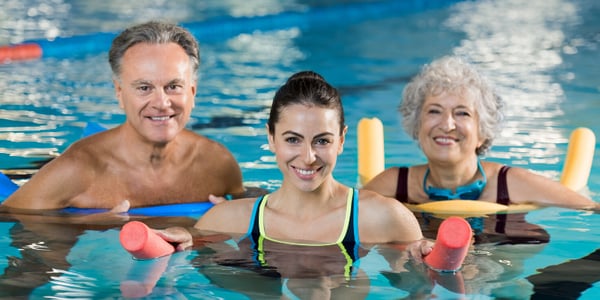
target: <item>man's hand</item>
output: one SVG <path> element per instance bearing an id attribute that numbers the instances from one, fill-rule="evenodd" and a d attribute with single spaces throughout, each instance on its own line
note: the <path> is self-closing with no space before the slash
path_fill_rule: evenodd
<path id="1" fill-rule="evenodd" d="M 227 201 L 226 198 L 213 195 L 214 194 L 210 194 L 208 198 L 209 201 L 215 205 L 222 203 L 226 201 Z"/>
<path id="2" fill-rule="evenodd" d="M 130 207 L 130 202 L 127 200 L 123 200 L 122 202 L 118 204 L 109 211 L 112 213 L 123 213 L 128 211 Z"/>

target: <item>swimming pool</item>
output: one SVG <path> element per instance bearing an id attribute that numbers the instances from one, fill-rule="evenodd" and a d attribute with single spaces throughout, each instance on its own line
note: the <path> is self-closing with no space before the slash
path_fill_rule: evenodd
<path id="1" fill-rule="evenodd" d="M 189 127 L 228 146 L 241 164 L 246 184 L 272 189 L 280 183 L 280 176 L 270 152 L 266 151 L 264 126 L 272 93 L 289 75 L 301 69 L 315 69 L 341 90 L 350 131 L 334 175 L 348 186 L 357 184 L 356 124 L 360 118 L 377 116 L 383 121 L 386 141 L 386 166 L 414 164 L 425 160 L 416 146 L 401 129 L 396 109 L 403 86 L 422 64 L 449 53 L 463 54 L 478 63 L 497 85 L 508 104 L 506 126 L 488 156 L 495 161 L 527 167 L 558 179 L 561 170 L 570 131 L 583 125 L 600 134 L 600 123 L 595 119 L 600 111 L 600 96 L 598 51 L 599 5 L 591 0 L 563 1 L 355 1 L 345 6 L 339 1 L 261 1 L 259 5 L 241 1 L 185 1 L 134 3 L 82 1 L 8 1 L 1 12 L 0 45 L 60 36 L 65 46 L 44 59 L 0 65 L 0 169 L 26 171 L 59 153 L 80 136 L 86 122 L 93 121 L 111 127 L 123 121 L 123 115 L 115 102 L 102 38 L 132 23 L 160 17 L 187 24 L 199 33 L 202 59 L 199 94 Z M 258 286 L 275 285 L 274 291 L 294 288 L 290 282 L 283 286 L 270 276 L 257 277 L 241 269 L 225 266 L 212 254 L 200 249 L 173 255 L 168 262 L 134 262 L 119 246 L 114 224 L 77 226 L 42 218 L 14 220 L 3 217 L 0 223 L 0 269 L 6 269 L 0 278 L 1 293 L 17 292 L 37 298 L 121 298 L 120 283 L 157 273 L 159 277 L 150 297 L 243 298 L 242 283 L 250 280 Z M 464 276 L 469 298 L 511 298 L 550 297 L 545 289 L 571 298 L 594 299 L 600 296 L 599 215 L 551 208 L 527 213 L 527 222 L 543 227 L 552 240 L 542 245 L 481 245 L 469 256 L 479 273 Z M 359 294 L 364 277 L 370 280 L 369 298 L 412 297 L 420 292 L 443 298 L 457 296 L 439 286 L 431 288 L 425 279 L 392 271 L 385 259 L 386 249 L 376 249 L 360 260 L 361 272 L 350 288 Z M 595 158 L 587 192 L 597 202 L 600 188 L 600 161 Z M 147 220 L 161 226 L 192 223 L 190 219 L 158 218 Z M 278 297 L 272 289 L 255 292 L 258 298 Z M 99 40 L 95 46 L 83 46 L 81 36 Z M 229 242 L 219 255 L 235 254 L 235 247 Z"/>

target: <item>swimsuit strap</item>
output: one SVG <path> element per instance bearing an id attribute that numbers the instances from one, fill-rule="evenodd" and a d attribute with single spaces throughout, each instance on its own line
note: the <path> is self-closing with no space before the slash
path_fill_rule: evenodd
<path id="1" fill-rule="evenodd" d="M 344 223 L 344 227 L 340 236 L 335 243 L 323 244 L 309 244 L 285 242 L 270 238 L 265 234 L 263 217 L 264 209 L 267 203 L 268 195 L 260 196 L 255 203 L 253 210 L 247 237 L 251 240 L 252 248 L 256 250 L 254 254 L 254 260 L 261 266 L 268 266 L 265 256 L 264 245 L 265 240 L 284 244 L 302 246 L 322 246 L 337 245 L 346 260 L 344 267 L 345 272 L 344 275 L 348 281 L 356 270 L 353 267 L 354 263 L 358 261 L 359 255 L 358 218 L 358 189 L 349 188 L 347 199 L 346 212 L 346 217 Z"/>
<path id="2" fill-rule="evenodd" d="M 264 195 L 257 198 L 253 207 L 253 209 L 250 220 L 249 227 L 248 231 L 245 237 L 249 238 L 254 245 L 259 240 L 260 233 L 258 221 L 259 219 L 259 207 L 264 200 L 266 199 L 268 195 Z"/>
<path id="3" fill-rule="evenodd" d="M 407 203 L 408 201 L 408 171 L 409 171 L 408 167 L 400 167 L 399 170 L 397 183 L 396 192 L 395 198 L 399 201 L 403 203 Z"/>
<path id="4" fill-rule="evenodd" d="M 248 239 L 251 245 L 251 249 L 255 250 L 252 254 L 254 260 L 258 266 L 264 266 L 266 263 L 264 256 L 263 246 L 262 244 L 258 222 L 259 207 L 262 203 L 267 201 L 262 201 L 269 195 L 264 195 L 257 198 L 253 207 L 253 208 L 249 224 L 249 228 L 246 235 L 241 239 Z"/>
<path id="5" fill-rule="evenodd" d="M 499 171 L 498 175 L 497 192 L 497 203 L 504 205 L 509 205 L 510 199 L 508 191 L 507 180 L 507 173 L 510 168 L 509 166 L 503 165 Z M 496 221 L 495 232 L 500 233 L 505 233 L 507 221 L 507 214 L 496 214 Z"/>
<path id="6" fill-rule="evenodd" d="M 357 218 L 358 212 L 354 213 L 354 203 L 355 193 L 357 194 L 353 188 L 348 188 L 348 191 L 346 205 L 346 211 L 344 223 L 342 230 L 337 240 L 332 243 L 319 243 L 315 244 L 309 243 L 299 243 L 283 241 L 267 236 L 264 224 L 264 208 L 266 207 L 268 195 L 265 195 L 258 206 L 254 223 L 254 227 L 258 226 L 258 234 L 261 238 L 282 244 L 306 246 L 323 246 L 341 244 L 347 239 L 353 240 L 357 239 L 358 234 L 357 225 Z M 348 231 L 351 231 L 349 237 L 348 236 Z M 356 203 L 356 208 L 359 206 Z M 356 244 L 359 241 L 355 241 Z"/>
<path id="7" fill-rule="evenodd" d="M 360 243 L 359 234 L 358 219 L 359 189 L 351 189 L 352 195 L 350 211 L 347 211 L 347 215 L 346 222 L 347 225 L 346 232 L 341 242 L 343 250 L 345 250 L 353 261 L 357 261 L 359 257 L 359 252 L 358 254 Z"/>
<path id="8" fill-rule="evenodd" d="M 345 244 L 348 243 L 359 244 L 358 227 L 358 208 L 359 190 L 351 188 L 349 192 L 351 196 L 350 202 L 347 208 L 347 212 L 345 221 L 347 225 L 345 234 L 342 239 L 341 242 Z"/>
<path id="9" fill-rule="evenodd" d="M 510 201 L 509 192 L 508 194 L 507 177 L 507 173 L 510 168 L 510 167 L 505 165 L 501 167 L 501 168 L 498 175 L 497 192 L 497 203 L 499 204 L 508 205 Z"/>

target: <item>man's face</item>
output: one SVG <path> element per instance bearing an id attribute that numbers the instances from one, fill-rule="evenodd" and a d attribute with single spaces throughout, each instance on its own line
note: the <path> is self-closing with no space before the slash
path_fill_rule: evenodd
<path id="1" fill-rule="evenodd" d="M 120 78 L 114 82 L 117 98 L 127 117 L 127 123 L 134 128 L 141 137 L 151 143 L 165 144 L 174 139 L 177 134 L 183 129 L 189 120 L 194 103 L 196 90 L 196 83 L 189 57 L 181 47 L 175 43 L 161 44 L 139 43 L 128 49 L 123 56 Z"/>

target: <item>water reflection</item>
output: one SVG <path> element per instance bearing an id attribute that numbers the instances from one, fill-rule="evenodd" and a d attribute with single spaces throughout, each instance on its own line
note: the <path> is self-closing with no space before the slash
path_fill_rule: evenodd
<path id="1" fill-rule="evenodd" d="M 389 142 L 396 139 L 397 151 L 389 151 L 388 164 L 404 164 L 420 161 L 419 150 L 409 151 L 412 142 L 397 128 L 395 110 L 402 86 L 419 66 L 436 56 L 454 51 L 475 61 L 488 73 L 508 103 L 506 125 L 490 155 L 499 160 L 536 169 L 554 178 L 560 176 L 556 164 L 562 162 L 569 132 L 563 129 L 587 124 L 598 132 L 598 63 L 589 59 L 597 57 L 599 39 L 597 17 L 586 18 L 587 26 L 578 26 L 585 10 L 593 7 L 579 7 L 584 1 L 564 1 L 487 0 L 462 2 L 449 11 L 443 10 L 354 24 L 343 20 L 338 28 L 304 28 L 294 27 L 243 33 L 222 41 L 201 42 L 202 66 L 196 106 L 190 126 L 233 147 L 243 170 L 253 171 L 246 185 L 276 189 L 281 183 L 273 157 L 265 147 L 264 125 L 273 91 L 292 72 L 305 67 L 325 70 L 342 89 L 351 127 L 357 118 L 373 112 L 386 121 Z M 78 59 L 48 59 L 0 66 L 0 168 L 28 165 L 18 158 L 31 157 L 53 157 L 74 140 L 89 119 L 110 126 L 124 121 L 115 99 L 105 52 Z M 6 268 L 4 286 L 22 286 L 24 277 L 31 290 L 47 282 L 32 293 L 32 297 L 121 297 L 119 279 L 133 274 L 133 261 L 118 247 L 116 230 L 103 231 L 96 228 L 75 233 L 65 233 L 71 226 L 57 225 L 58 229 L 41 238 L 22 226 L 22 222 L 2 239 L 6 259 L 0 259 L 0 265 Z M 132 23 L 155 17 L 181 22 L 198 21 L 221 15 L 248 16 L 306 9 L 305 4 L 293 0 L 238 3 L 243 1 L 140 1 L 133 3 L 119 1 L 7 0 L 0 11 L 0 44 L 32 39 L 119 30 Z M 468 268 L 464 283 L 469 292 L 508 298 L 525 297 L 541 283 L 550 288 L 557 287 L 553 276 L 592 275 L 590 279 L 572 279 L 578 282 L 597 282 L 597 272 L 578 269 L 557 273 L 556 269 L 590 267 L 597 261 L 597 219 L 573 211 L 569 218 L 551 213 L 557 210 L 544 210 L 528 214 L 528 221 L 548 229 L 553 241 L 544 246 L 527 245 L 481 246 L 473 252 L 471 261 L 477 269 Z M 196 251 L 190 257 L 180 252 L 153 289 L 156 298 L 170 294 L 230 298 L 238 295 L 217 287 L 197 270 L 201 267 L 239 283 L 249 275 L 236 276 L 230 272 L 242 270 L 198 263 Z M 402 295 L 409 297 L 411 289 L 423 288 L 428 295 L 433 288 L 419 270 L 391 272 L 380 256 L 385 252 L 379 248 L 362 263 L 371 282 L 370 296 L 392 297 Z M 348 136 L 345 163 L 339 163 L 341 178 L 353 177 L 356 171 L 353 136 Z M 598 175 L 591 174 L 591 190 L 598 190 Z M 263 277 L 258 279 L 265 285 L 270 278 Z M 79 241 L 55 241 L 79 237 Z M 59 251 L 44 251 L 49 245 Z M 148 273 L 143 267 L 138 279 Z M 587 258 L 588 253 L 596 253 L 596 258 Z M 598 169 L 600 161 L 596 159 L 594 170 Z"/>
<path id="2" fill-rule="evenodd" d="M 105 217 L 87 220 L 81 224 L 64 220 L 75 220 L 76 215 L 56 217 L 49 214 L 44 216 L 1 214 L 0 229 L 6 232 L 5 258 L 0 261 L 6 272 L 0 275 L 0 295 L 11 296 L 51 297 L 63 299 L 80 297 L 91 298 L 151 297 L 160 298 L 165 296 L 238 298 L 244 295 L 258 298 L 301 295 L 307 293 L 342 295 L 355 299 L 360 295 L 381 298 L 404 296 L 417 299 L 436 297 L 443 299 L 491 297 L 518 299 L 528 299 L 533 292 L 551 288 L 556 282 L 555 274 L 574 275 L 576 282 L 586 286 L 571 284 L 560 290 L 574 297 L 598 280 L 598 273 L 594 272 L 598 259 L 598 250 L 583 258 L 552 266 L 545 260 L 531 261 L 532 257 L 554 253 L 545 249 L 553 244 L 525 242 L 521 237 L 537 239 L 540 235 L 533 225 L 524 230 L 513 223 L 506 236 L 485 233 L 486 237 L 516 240 L 525 243 L 501 245 L 497 243 L 476 244 L 470 251 L 461 271 L 455 274 L 441 274 L 429 271 L 421 264 L 415 263 L 398 245 L 365 245 L 360 251 L 360 258 L 349 265 L 347 254 L 336 247 L 308 247 L 273 244 L 259 250 L 244 239 L 237 241 L 225 238 L 222 243 L 210 238 L 197 240 L 193 251 L 178 252 L 162 259 L 141 261 L 135 260 L 119 244 L 119 229 L 124 221 Z M 593 236 L 581 236 L 586 230 L 595 230 L 593 215 L 570 211 L 564 211 L 563 215 L 557 215 L 542 222 L 548 228 L 557 220 L 563 223 L 558 226 L 569 235 L 569 245 L 582 242 L 581 246 L 567 250 L 577 254 L 596 244 Z M 155 217 L 142 220 L 153 227 L 192 226 L 196 220 L 187 218 Z M 546 268 L 537 273 L 527 271 L 532 263 Z M 428 235 L 435 236 L 434 225 Z M 491 225 L 498 216 L 490 216 Z M 534 274 L 527 279 L 523 275 Z"/>
<path id="3" fill-rule="evenodd" d="M 115 98 L 106 53 L 87 54 L 83 59 L 53 58 L 12 64 L 0 65 L 0 96 L 3 106 L 0 112 L 0 123 L 6 124 L 0 132 L 1 144 L 0 155 L 24 157 L 38 156 L 42 157 L 55 156 L 80 137 L 81 130 L 87 121 L 96 121 L 110 128 L 124 121 L 124 116 Z M 263 128 L 274 88 L 286 79 L 289 73 L 280 66 L 292 66 L 305 55 L 293 42 L 300 34 L 297 27 L 267 32 L 242 33 L 219 43 L 206 44 L 200 39 L 202 63 L 197 99 L 198 104 L 192 115 L 189 128 L 227 143 L 228 138 L 264 135 Z M 140 3 L 130 4 L 114 1 L 103 2 L 100 6 L 95 1 L 43 1 L 28 6 L 28 2 L 10 1 L 6 7 L 6 30 L 0 29 L 0 45 L 34 39 L 61 37 L 89 33 L 120 30 L 129 24 L 155 18 L 169 19 L 175 22 L 197 22 L 213 16 L 251 16 L 278 12 L 285 8 L 289 10 L 301 10 L 307 8 L 292 1 L 264 1 L 259 5 L 240 5 L 237 1 L 206 3 L 196 1 L 154 2 L 139 12 Z M 2 168 L 21 168 L 23 160 L 10 160 Z M 3 37 L 10 37 L 11 41 L 3 41 Z M 248 159 L 239 157 L 242 164 Z M 54 137 L 50 131 L 57 131 Z M 101 24 L 97 28 L 91 24 Z M 20 30 L 28 30 L 20 35 Z M 53 5 L 57 7 L 45 9 Z"/>
<path id="4" fill-rule="evenodd" d="M 536 1 L 512 0 L 508 1 L 493 1 L 461 2 L 454 7 L 455 13 L 447 20 L 446 25 L 456 30 L 464 31 L 468 37 L 453 51 L 457 54 L 466 56 L 478 64 L 488 75 L 506 102 L 506 125 L 495 145 L 509 147 L 509 151 L 493 152 L 489 156 L 509 160 L 514 164 L 533 165 L 553 165 L 562 159 L 564 148 L 557 149 L 557 144 L 566 144 L 569 132 L 560 129 L 566 126 L 561 106 L 566 100 L 562 87 L 551 74 L 563 61 L 562 56 L 574 53 L 568 45 L 564 29 L 580 22 L 576 5 L 570 2 L 560 0 Z"/>
<path id="5" fill-rule="evenodd" d="M 306 5 L 297 3 L 293 0 L 265 0 L 248 2 L 235 0 L 215 1 L 176 0 L 172 1 L 142 0 L 132 2 L 112 0 L 99 1 L 41 0 L 4 0 L 2 6 L 0 17 L 4 25 L 0 27 L 0 44 L 19 43 L 26 40 L 45 38 L 51 40 L 58 37 L 64 37 L 94 32 L 114 32 L 132 24 L 151 19 L 160 19 L 178 22 L 200 21 L 218 16 L 229 15 L 236 17 L 259 16 L 278 13 L 284 10 L 291 10 L 300 11 L 306 9 Z"/>
<path id="6" fill-rule="evenodd" d="M 63 33 L 61 30 L 61 25 L 67 17 L 70 9 L 69 5 L 61 2 L 51 1 L 32 1 L 28 3 L 24 1 L 8 1 L 3 3 L 3 8 L 0 12 L 0 19 L 2 19 L 3 25 L 0 29 L 0 44 L 18 43 L 29 37 L 42 37 L 51 39 L 56 37 Z M 7 35 L 5 31 L 9 31 Z M 40 32 L 44 34 L 39 35 Z"/>

